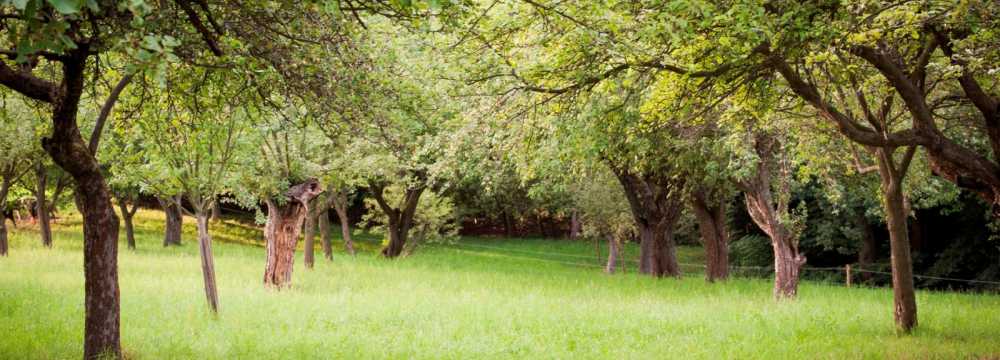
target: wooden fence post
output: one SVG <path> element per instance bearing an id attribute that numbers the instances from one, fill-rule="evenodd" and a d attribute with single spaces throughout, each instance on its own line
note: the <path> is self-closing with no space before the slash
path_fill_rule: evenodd
<path id="1" fill-rule="evenodd" d="M 846 284 L 847 288 L 852 286 L 852 281 L 851 266 L 852 265 L 848 264 L 845 266 L 846 278 Z"/>

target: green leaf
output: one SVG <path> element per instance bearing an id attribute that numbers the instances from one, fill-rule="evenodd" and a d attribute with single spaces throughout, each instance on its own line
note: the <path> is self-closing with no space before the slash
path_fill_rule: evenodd
<path id="1" fill-rule="evenodd" d="M 78 0 L 48 0 L 49 4 L 53 6 L 59 13 L 67 15 L 78 13 L 82 6 L 82 2 Z"/>

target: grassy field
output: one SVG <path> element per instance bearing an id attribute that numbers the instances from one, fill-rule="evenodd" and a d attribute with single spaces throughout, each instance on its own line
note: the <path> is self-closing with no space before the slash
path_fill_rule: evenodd
<path id="1" fill-rule="evenodd" d="M 770 297 L 771 285 L 767 280 L 739 279 L 720 284 L 706 284 L 697 273 L 681 279 L 653 279 L 629 273 L 610 276 L 600 273 L 593 244 L 553 240 L 463 239 L 456 244 L 430 246 L 407 258 L 389 262 L 375 257 L 377 238 L 361 237 L 364 252 L 352 258 L 339 251 L 332 262 L 318 260 L 315 270 L 305 270 L 298 256 L 291 290 L 272 291 L 262 288 L 264 257 L 258 229 L 229 221 L 213 228 L 221 308 L 217 318 L 209 313 L 204 298 L 192 218 L 186 219 L 185 242 L 181 248 L 161 248 L 162 213 L 144 210 L 138 214 L 138 251 L 119 250 L 123 349 L 131 359 L 200 358 L 227 359 L 250 358 L 533 358 L 556 359 L 599 358 L 758 358 L 763 359 L 812 358 L 997 358 L 1000 354 L 1000 296 L 918 291 L 920 327 L 912 336 L 898 336 L 893 333 L 890 289 L 847 288 L 828 284 L 804 283 L 797 301 L 777 303 Z M 70 215 L 55 226 L 55 248 L 43 249 L 33 229 L 14 230 L 10 255 L 0 261 L 0 359 L 80 358 L 82 351 L 83 303 L 82 250 L 79 219 Z M 698 248 L 681 248 L 681 262 L 699 262 Z"/>

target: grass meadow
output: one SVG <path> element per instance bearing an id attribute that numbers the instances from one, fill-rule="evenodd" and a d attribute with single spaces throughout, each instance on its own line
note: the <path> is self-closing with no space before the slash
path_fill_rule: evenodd
<path id="1" fill-rule="evenodd" d="M 841 285 L 805 282 L 796 301 L 774 302 L 768 279 L 737 279 L 709 285 L 696 272 L 679 279 L 655 279 L 637 275 L 631 266 L 625 274 L 603 275 L 592 243 L 533 239 L 464 238 L 452 245 L 430 245 L 405 258 L 389 262 L 377 257 L 378 238 L 360 235 L 361 252 L 354 258 L 344 254 L 339 245 L 332 261 L 323 260 L 317 244 L 317 264 L 313 270 L 305 269 L 298 253 L 291 289 L 276 291 L 263 288 L 264 251 L 258 228 L 229 220 L 212 227 L 221 311 L 213 317 L 206 304 L 192 218 L 185 219 L 185 238 L 182 247 L 162 248 L 162 213 L 143 209 L 137 216 L 137 251 L 127 250 L 122 241 L 119 256 L 122 346 L 129 359 L 353 358 L 460 359 L 478 358 L 621 359 L 796 359 L 891 358 L 895 359 L 1000 358 L 1000 295 L 918 291 L 919 327 L 913 335 L 897 336 L 893 329 L 890 288 L 846 288 Z M 34 228 L 22 227 L 12 231 L 10 256 L 0 259 L 0 359 L 57 359 L 82 357 L 83 311 L 82 237 L 79 216 L 67 213 L 54 227 L 54 249 L 43 249 Z M 700 262 L 699 248 L 683 247 L 680 252 L 682 263 Z"/>

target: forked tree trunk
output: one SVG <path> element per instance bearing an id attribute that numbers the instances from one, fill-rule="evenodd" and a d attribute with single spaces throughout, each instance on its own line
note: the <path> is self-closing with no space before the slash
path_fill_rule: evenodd
<path id="1" fill-rule="evenodd" d="M 172 245 L 181 245 L 182 232 L 183 226 L 183 214 L 180 206 L 180 200 L 176 197 L 172 196 L 168 198 L 159 198 L 158 200 L 165 214 L 165 222 L 163 246 L 166 247 Z"/>
<path id="2" fill-rule="evenodd" d="M 382 249 L 381 254 L 387 258 L 395 258 L 402 254 L 409 232 L 413 225 L 413 220 L 420 197 L 424 189 L 423 187 L 406 189 L 401 203 L 399 207 L 394 207 L 387 202 L 383 195 L 384 189 L 382 186 L 372 186 L 373 193 L 372 194 L 381 208 L 388 218 L 387 229 L 389 239 L 389 243 L 386 247 Z"/>
<path id="3" fill-rule="evenodd" d="M 797 296 L 800 269 L 806 262 L 806 258 L 798 252 L 797 234 L 792 233 L 782 220 L 788 216 L 791 173 L 783 152 L 779 153 L 781 145 L 776 139 L 767 134 L 755 134 L 754 147 L 759 159 L 754 174 L 736 184 L 745 192 L 747 210 L 755 224 L 768 235 L 771 240 L 774 257 L 775 279 L 773 294 L 776 299 L 791 299 Z M 772 182 L 777 182 L 777 189 L 780 193 L 778 199 L 772 194 Z"/>
<path id="4" fill-rule="evenodd" d="M 329 210 L 328 208 L 323 210 L 317 220 L 322 244 L 322 248 L 324 256 L 327 260 L 332 260 L 332 242 L 330 230 Z"/>
<path id="5" fill-rule="evenodd" d="M 209 230 L 209 221 L 210 213 L 205 211 L 204 207 L 199 206 L 196 212 L 197 229 L 198 233 L 199 250 L 203 274 L 204 286 L 205 293 L 209 306 L 213 313 L 217 313 L 219 305 L 214 266 L 214 258 L 212 250 L 211 237 Z"/>
<path id="6" fill-rule="evenodd" d="M 43 245 L 48 248 L 52 248 L 52 236 L 50 224 L 50 215 L 46 197 L 47 179 L 47 172 L 43 163 L 39 161 L 36 168 L 37 183 L 35 191 L 36 203 L 36 209 L 40 235 Z"/>
<path id="7" fill-rule="evenodd" d="M 304 229 L 303 233 L 304 241 L 304 264 L 307 269 L 312 269 L 314 265 L 314 258 L 315 236 L 318 218 L 320 212 L 318 211 L 317 206 L 323 201 L 318 201 L 308 210 L 304 223 Z"/>
<path id="8" fill-rule="evenodd" d="M 606 239 L 608 243 L 609 249 L 606 266 L 605 267 L 605 272 L 609 274 L 615 273 L 616 268 L 620 254 L 620 245 L 619 241 L 616 236 L 611 235 L 607 235 Z"/>
<path id="9" fill-rule="evenodd" d="M 345 249 L 351 256 L 356 255 L 356 253 L 351 234 L 351 225 L 347 210 L 348 204 L 347 191 L 341 190 L 333 194 L 332 203 L 339 220 Z"/>
<path id="10" fill-rule="evenodd" d="M 124 224 L 128 248 L 133 250 L 136 249 L 133 220 L 135 214 L 138 208 L 138 204 L 133 204 L 130 210 L 127 202 L 120 199 L 119 202 L 119 208 Z"/>
<path id="11" fill-rule="evenodd" d="M 684 183 L 680 180 L 649 176 L 640 176 L 617 169 L 612 169 L 616 174 L 623 187 L 639 232 L 640 253 L 639 272 L 658 277 L 666 276 L 681 277 L 681 271 L 676 256 L 676 245 L 674 241 L 674 228 L 681 214 L 682 201 L 681 192 Z"/>
<path id="12" fill-rule="evenodd" d="M 917 308 L 915 296 L 910 249 L 907 226 L 907 217 L 903 192 L 903 181 L 915 151 L 915 147 L 909 147 L 900 164 L 893 159 L 894 148 L 879 148 L 875 150 L 877 156 L 883 196 L 883 203 L 890 240 L 890 245 L 894 302 L 894 318 L 898 332 L 909 333 L 917 324 Z"/>
<path id="13" fill-rule="evenodd" d="M 727 279 L 729 274 L 728 254 L 729 256 L 728 241 L 729 237 L 726 225 L 726 203 L 725 199 L 715 199 L 709 194 L 703 191 L 694 191 L 691 200 L 693 212 L 698 222 L 698 226 L 706 256 L 706 280 L 710 282 Z"/>
<path id="14" fill-rule="evenodd" d="M 294 261 L 295 248 L 299 234 L 308 211 L 308 203 L 322 191 L 316 180 L 311 180 L 304 183 L 293 186 L 285 193 L 284 203 L 279 205 L 275 201 L 270 199 L 266 200 L 268 211 L 268 217 L 264 232 L 266 240 L 266 263 L 264 275 L 264 286 L 279 289 L 290 285 Z"/>

